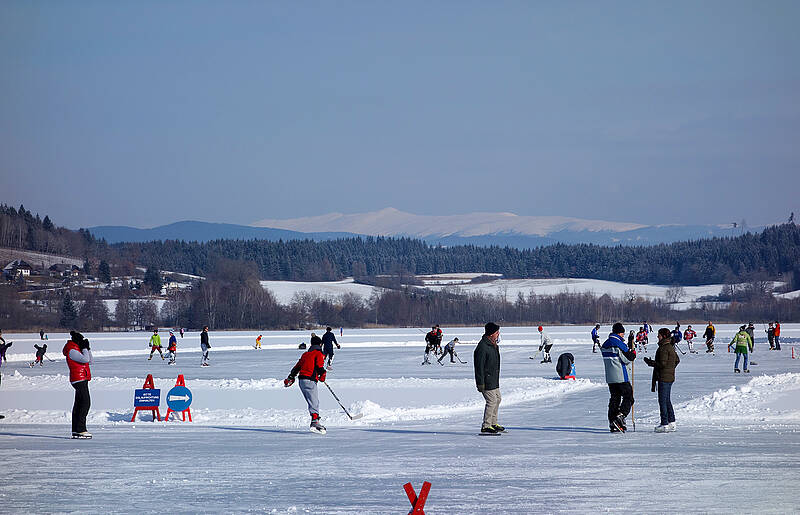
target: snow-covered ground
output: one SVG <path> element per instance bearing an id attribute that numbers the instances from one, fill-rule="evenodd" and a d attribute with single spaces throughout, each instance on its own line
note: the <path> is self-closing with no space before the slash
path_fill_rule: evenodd
<path id="1" fill-rule="evenodd" d="M 578 381 L 557 381 L 553 365 L 531 360 L 540 340 L 533 328 L 502 328 L 501 421 L 510 433 L 496 437 L 478 437 L 483 402 L 473 383 L 472 352 L 481 328 L 443 328 L 446 340 L 459 335 L 458 356 L 468 364 L 422 365 L 422 329 L 345 330 L 328 382 L 350 411 L 365 416 L 351 423 L 325 388 L 320 391 L 322 416 L 330 432 L 323 437 L 307 432 L 308 415 L 298 387 L 283 388 L 282 381 L 298 357 L 297 343 L 308 340 L 309 332 L 283 331 L 263 332 L 263 351 L 251 348 L 257 332 L 211 332 L 211 367 L 200 368 L 199 334 L 189 333 L 179 341 L 178 366 L 172 367 L 157 358 L 147 361 L 149 333 L 88 333 L 94 354 L 89 442 L 67 439 L 73 394 L 60 350 L 67 334 L 50 334 L 48 357 L 43 367 L 28 368 L 39 335 L 3 334 L 14 343 L 2 368 L 0 439 L 3 466 L 0 513 L 49 512 L 106 513 L 131 512 L 406 513 L 410 507 L 401 486 L 410 480 L 418 491 L 423 480 L 433 483 L 425 513 L 679 513 L 796 513 L 800 466 L 800 359 L 791 360 L 792 344 L 800 355 L 800 324 L 785 324 L 782 352 L 768 352 L 760 327 L 751 375 L 732 374 L 733 356 L 724 350 L 736 327 L 718 326 L 717 353 L 682 354 L 673 393 L 679 431 L 671 434 L 653 434 L 658 415 L 656 395 L 650 392 L 650 368 L 636 360 L 636 433 L 609 435 L 605 418 L 608 395 L 600 356 L 592 353 L 588 327 L 548 327 L 554 339 L 553 357 L 567 351 L 575 354 Z M 151 372 L 163 398 L 181 372 L 194 396 L 191 422 L 150 422 L 147 415 L 131 424 L 133 392 Z"/>
<path id="2" fill-rule="evenodd" d="M 533 293 L 537 295 L 553 295 L 565 292 L 578 293 L 591 293 L 597 296 L 607 294 L 613 297 L 620 298 L 631 292 L 649 300 L 664 299 L 671 286 L 667 285 L 632 284 L 594 279 L 559 278 L 551 279 L 500 279 L 474 284 L 468 283 L 472 279 L 482 275 L 491 276 L 498 274 L 467 273 L 469 274 L 434 274 L 417 276 L 423 283 L 423 287 L 433 290 L 452 289 L 456 288 L 464 292 L 480 292 L 493 295 L 505 295 L 508 300 L 515 300 L 520 293 L 525 296 Z M 372 286 L 355 283 L 351 277 L 342 281 L 322 282 L 262 281 L 262 286 L 271 290 L 280 304 L 289 304 L 296 293 L 308 293 L 331 297 L 337 297 L 347 293 L 353 293 L 367 299 L 373 292 L 381 289 Z M 673 306 L 677 309 L 689 309 L 701 297 L 719 295 L 723 284 L 708 285 L 683 287 L 683 294 L 679 302 Z M 793 292 L 780 295 L 786 298 L 793 298 Z M 783 284 L 774 281 L 773 288 Z"/>

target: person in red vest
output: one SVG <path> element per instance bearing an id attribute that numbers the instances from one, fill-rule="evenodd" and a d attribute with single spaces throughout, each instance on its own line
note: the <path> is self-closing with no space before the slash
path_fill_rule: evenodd
<path id="1" fill-rule="evenodd" d="M 284 387 L 290 387 L 295 381 L 295 377 L 299 375 L 299 386 L 306 401 L 311 418 L 310 431 L 325 435 L 326 429 L 320 422 L 318 393 L 317 389 L 318 381 L 324 382 L 326 378 L 325 358 L 322 352 L 322 339 L 312 332 L 309 350 L 305 351 L 284 382 Z"/>
<path id="2" fill-rule="evenodd" d="M 72 414 L 72 437 L 79 439 L 89 439 L 93 437 L 86 429 L 86 419 L 91 403 L 88 383 L 91 379 L 90 366 L 92 362 L 92 355 L 88 340 L 84 338 L 82 334 L 76 331 L 70 331 L 71 339 L 66 342 L 62 352 L 66 359 L 70 374 L 69 379 L 75 391 L 75 397 Z"/>
<path id="3" fill-rule="evenodd" d="M 775 350 L 781 351 L 780 342 L 780 325 L 779 321 L 776 321 L 775 324 L 774 334 L 775 340 Z"/>

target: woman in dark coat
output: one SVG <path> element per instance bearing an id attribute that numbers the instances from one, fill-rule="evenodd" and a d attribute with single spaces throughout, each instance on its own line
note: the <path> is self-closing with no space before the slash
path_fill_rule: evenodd
<path id="1" fill-rule="evenodd" d="M 658 397 L 660 412 L 660 425 L 655 427 L 655 432 L 663 433 L 676 431 L 676 425 L 674 412 L 670 397 L 672 386 L 675 380 L 675 369 L 679 363 L 680 359 L 675 349 L 671 333 L 666 327 L 658 330 L 658 349 L 655 356 L 655 360 L 645 357 L 644 362 L 653 368 L 651 391 L 656 391 L 656 383 L 658 387 Z"/>

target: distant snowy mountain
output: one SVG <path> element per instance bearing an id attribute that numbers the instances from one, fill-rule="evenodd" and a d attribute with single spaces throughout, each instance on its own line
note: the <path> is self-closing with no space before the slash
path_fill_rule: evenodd
<path id="1" fill-rule="evenodd" d="M 602 245 L 647 245 L 720 236 L 740 235 L 742 229 L 707 225 L 670 225 L 648 226 L 642 224 L 591 220 L 557 216 L 520 216 L 510 213 L 473 213 L 462 215 L 432 216 L 410 214 L 391 207 L 374 212 L 355 214 L 333 213 L 321 216 L 290 219 L 264 219 L 247 226 L 232 224 L 185 221 L 147 229 L 142 229 L 123 226 L 100 226 L 87 229 L 94 235 L 111 243 L 162 240 L 207 241 L 219 239 L 260 239 L 273 241 L 307 239 L 318 241 L 360 236 L 385 236 L 418 238 L 431 244 L 447 245 L 506 246 L 520 248 L 530 248 L 557 243 L 590 243 Z"/>
<path id="2" fill-rule="evenodd" d="M 252 226 L 276 228 L 301 232 L 343 232 L 379 236 L 406 236 L 447 245 L 471 244 L 478 245 L 497 245 L 524 248 L 556 243 L 591 243 L 607 245 L 644 245 L 739 234 L 739 230 L 726 227 L 707 225 L 670 225 L 648 226 L 642 224 L 583 219 L 558 216 L 521 216 L 510 213 L 473 213 L 460 215 L 433 216 L 410 214 L 391 207 L 379 211 L 356 214 L 333 213 L 319 216 L 281 220 L 275 219 L 266 219 L 254 222 Z"/>

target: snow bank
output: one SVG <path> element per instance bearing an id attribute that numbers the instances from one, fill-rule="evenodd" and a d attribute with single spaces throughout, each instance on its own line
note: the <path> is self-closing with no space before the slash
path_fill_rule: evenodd
<path id="1" fill-rule="evenodd" d="M 763 422 L 776 422 L 781 423 L 800 422 L 800 373 L 786 373 L 777 375 L 767 375 L 755 377 L 744 386 L 732 386 L 702 397 L 696 398 L 676 407 L 676 419 L 711 422 L 729 422 L 757 424 Z"/>

